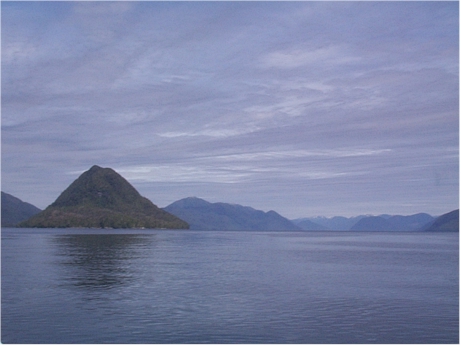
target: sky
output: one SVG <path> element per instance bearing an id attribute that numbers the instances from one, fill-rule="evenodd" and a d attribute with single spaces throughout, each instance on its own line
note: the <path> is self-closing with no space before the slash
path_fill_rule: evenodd
<path id="1" fill-rule="evenodd" d="M 213 202 L 235 203 L 266 211 L 273 210 L 288 218 L 394 214 L 407 215 L 423 212 L 436 216 L 459 208 L 459 2 L 7 2 L 1 1 L 1 174 L 1 190 L 44 209 L 81 174 L 95 164 L 115 169 L 141 193 L 160 208 L 191 195 Z"/>

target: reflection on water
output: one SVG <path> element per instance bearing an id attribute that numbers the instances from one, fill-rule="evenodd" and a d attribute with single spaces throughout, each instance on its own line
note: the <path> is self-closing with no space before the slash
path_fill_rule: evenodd
<path id="1" fill-rule="evenodd" d="M 63 279 L 64 285 L 69 284 L 77 287 L 95 289 L 109 289 L 126 284 L 135 279 L 133 269 L 127 262 L 131 261 L 139 256 L 144 249 L 155 245 L 155 235 L 115 234 L 93 234 L 75 235 L 59 235 L 54 238 L 57 248 L 57 254 L 61 259 L 59 262 L 64 268 L 64 275 Z"/>

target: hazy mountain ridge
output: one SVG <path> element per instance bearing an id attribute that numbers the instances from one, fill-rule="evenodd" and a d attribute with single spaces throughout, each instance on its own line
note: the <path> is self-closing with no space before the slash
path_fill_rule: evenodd
<path id="1" fill-rule="evenodd" d="M 97 228 L 177 228 L 181 229 L 188 228 L 188 224 L 175 216 L 159 208 L 146 198 L 141 196 L 133 186 L 115 171 L 109 168 L 102 168 L 95 165 L 89 170 L 83 173 L 49 206 L 43 211 L 20 223 L 19 227 L 61 228 L 72 227 Z"/>
<path id="2" fill-rule="evenodd" d="M 326 230 L 339 231 L 365 231 L 369 230 L 382 231 L 415 231 L 420 230 L 435 219 L 434 217 L 426 213 L 417 213 L 417 214 L 402 216 L 404 215 L 396 215 L 382 214 L 377 216 L 371 215 L 361 215 L 348 218 L 340 216 L 336 216 L 331 218 L 322 217 L 306 218 L 291 220 L 297 225 L 306 230 L 311 230 L 303 228 L 303 224 L 307 221 L 313 222 L 321 226 Z"/>
<path id="3" fill-rule="evenodd" d="M 383 217 L 379 216 L 369 216 L 361 219 L 355 224 L 350 228 L 350 231 L 389 231 L 393 230 L 393 224 Z"/>
<path id="4" fill-rule="evenodd" d="M 291 220 L 291 222 L 299 227 L 303 230 L 310 231 L 319 231 L 328 230 L 328 227 L 319 224 L 304 218 L 303 219 L 293 220 Z"/>
<path id="5" fill-rule="evenodd" d="M 274 211 L 265 212 L 248 206 L 220 202 L 212 203 L 196 197 L 190 197 L 179 200 L 162 209 L 140 194 L 132 185 L 112 169 L 95 166 L 85 172 L 62 192 L 55 202 L 42 211 L 34 206 L 2 191 L 2 226 L 37 227 L 140 228 L 186 228 L 190 227 L 194 229 L 217 230 L 294 230 L 321 231 L 325 230 L 342 231 L 459 231 L 459 209 L 445 214 L 437 218 L 425 213 L 420 213 L 408 216 L 383 214 L 378 216 L 364 215 L 349 218 L 338 216 L 329 218 L 325 217 L 314 217 L 289 220 Z"/>
<path id="6" fill-rule="evenodd" d="M 393 226 L 393 230 L 397 231 L 414 230 L 419 230 L 427 224 L 435 219 L 434 217 L 426 213 L 420 213 L 407 216 L 397 215 L 391 216 L 388 220 Z"/>
<path id="7" fill-rule="evenodd" d="M 32 216 L 42 211 L 38 208 L 30 203 L 24 202 L 18 198 L 2 191 L 1 194 L 1 227 L 10 227 L 15 226 L 19 223 L 26 220 Z"/>
<path id="8" fill-rule="evenodd" d="M 163 209 L 179 217 L 189 223 L 191 229 L 218 230 L 302 230 L 290 221 L 274 211 L 265 212 L 248 207 L 236 204 L 220 203 L 212 203 L 196 197 L 190 197 L 174 202 Z"/>
<path id="9" fill-rule="evenodd" d="M 419 231 L 423 227 L 434 220 L 435 218 L 428 214 L 424 213 L 420 213 L 406 216 L 398 215 L 391 215 L 370 216 L 362 218 L 349 229 L 352 231 Z"/>
<path id="10" fill-rule="evenodd" d="M 323 228 L 320 230 L 340 231 L 344 231 L 348 230 L 357 222 L 362 218 L 367 217 L 364 215 L 353 217 L 348 218 L 341 216 L 335 216 L 330 218 L 318 216 L 319 217 L 302 218 L 291 220 L 291 221 L 299 226 L 304 229 L 302 225 L 305 225 L 307 220 Z M 310 229 L 305 229 L 306 230 L 312 230 Z"/>
<path id="11" fill-rule="evenodd" d="M 459 208 L 448 213 L 442 215 L 437 218 L 421 230 L 431 232 L 459 232 Z"/>

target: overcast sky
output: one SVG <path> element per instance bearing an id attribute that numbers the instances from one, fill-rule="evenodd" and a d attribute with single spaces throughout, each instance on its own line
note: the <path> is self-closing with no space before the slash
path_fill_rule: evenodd
<path id="1" fill-rule="evenodd" d="M 68 185 L 94 164 L 115 169 L 156 205 L 163 207 L 181 198 L 196 196 L 212 202 L 236 203 L 267 211 L 273 209 L 288 218 L 389 213 L 406 215 L 422 212 L 439 215 L 459 207 L 459 25 L 458 2 L 58 2 L 1 2 L 2 113 L 2 190 L 43 209 L 53 202 Z"/>

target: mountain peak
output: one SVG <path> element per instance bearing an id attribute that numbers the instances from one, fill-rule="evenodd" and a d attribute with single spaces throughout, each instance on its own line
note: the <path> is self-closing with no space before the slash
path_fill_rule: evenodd
<path id="1" fill-rule="evenodd" d="M 176 215 L 189 223 L 192 229 L 198 229 L 239 230 L 299 230 L 299 228 L 283 217 L 274 211 L 265 212 L 248 207 L 236 204 L 222 203 L 211 203 L 199 198 L 193 197 L 188 197 L 175 202 L 163 209 Z"/>
<path id="2" fill-rule="evenodd" d="M 172 208 L 196 208 L 207 207 L 213 204 L 203 199 L 196 197 L 188 197 L 177 201 L 169 205 L 174 207 Z"/>
<path id="3" fill-rule="evenodd" d="M 108 208 L 117 208 L 126 204 L 133 202 L 141 197 L 134 187 L 120 175 L 110 168 L 104 168 L 94 165 L 91 169 L 81 174 L 58 198 L 51 206 L 56 207 L 73 206 L 82 205 Z"/>
<path id="4" fill-rule="evenodd" d="M 87 171 L 92 172 L 97 171 L 103 169 L 103 168 L 97 165 L 94 165 Z"/>
<path id="5" fill-rule="evenodd" d="M 131 228 L 188 228 L 187 223 L 168 213 L 159 208 L 146 198 L 142 197 L 131 184 L 111 168 L 104 168 L 94 165 L 87 171 L 82 173 L 48 208 L 20 225 L 24 227 L 92 227 Z"/>

